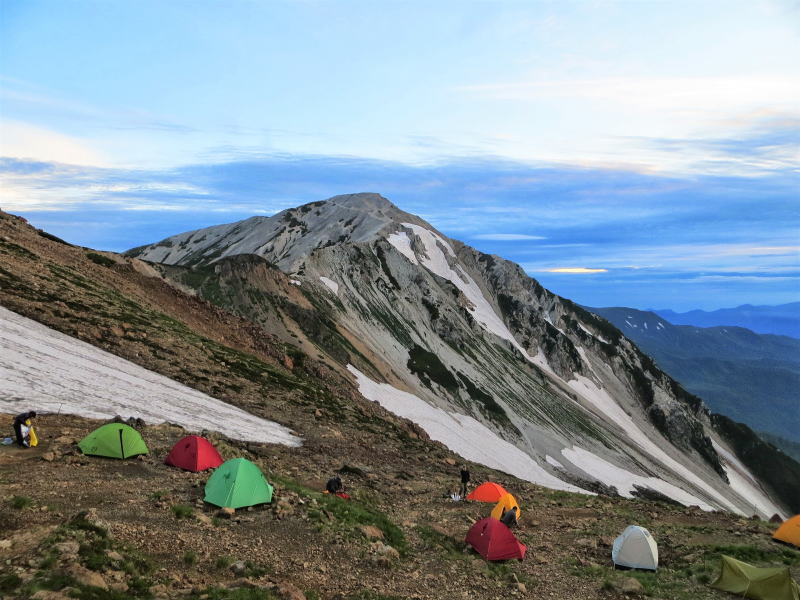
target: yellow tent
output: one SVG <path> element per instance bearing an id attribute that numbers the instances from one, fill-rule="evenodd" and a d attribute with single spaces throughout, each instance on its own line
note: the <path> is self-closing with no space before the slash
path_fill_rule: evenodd
<path id="1" fill-rule="evenodd" d="M 773 534 L 773 539 L 781 541 L 800 547 L 800 515 L 797 515 L 785 521 Z"/>
<path id="2" fill-rule="evenodd" d="M 491 517 L 495 519 L 500 520 L 504 512 L 511 509 L 513 507 L 517 507 L 517 520 L 519 520 L 521 516 L 521 511 L 517 502 L 513 495 L 508 493 L 501 497 L 491 513 Z"/>

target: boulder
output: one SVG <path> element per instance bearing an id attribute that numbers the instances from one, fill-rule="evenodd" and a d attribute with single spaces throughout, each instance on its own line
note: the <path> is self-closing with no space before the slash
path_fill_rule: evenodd
<path id="1" fill-rule="evenodd" d="M 618 590 L 620 592 L 625 595 L 639 595 L 643 593 L 644 589 L 641 583 L 636 579 L 632 577 L 625 577 L 616 582 L 615 586 Z"/>
<path id="2" fill-rule="evenodd" d="M 360 525 L 359 528 L 366 538 L 371 540 L 376 539 L 380 540 L 384 538 L 384 534 L 382 530 L 374 526 L 368 525 Z"/>
<path id="3" fill-rule="evenodd" d="M 70 597 L 59 591 L 39 590 L 31 596 L 31 600 L 71 600 Z"/>
<path id="4" fill-rule="evenodd" d="M 234 573 L 240 575 L 244 573 L 247 569 L 246 563 L 240 559 L 239 561 L 235 562 L 230 566 L 230 570 Z"/>
<path id="5" fill-rule="evenodd" d="M 73 558 L 77 556 L 79 552 L 80 547 L 78 542 L 74 541 L 67 541 L 54 544 L 53 549 L 57 552 L 60 557 L 65 558 Z"/>
<path id="6" fill-rule="evenodd" d="M 108 590 L 108 585 L 102 575 L 96 572 L 90 570 L 74 562 L 65 569 L 65 573 L 74 579 L 78 584 L 87 586 L 96 587 L 106 590 Z"/>
<path id="7" fill-rule="evenodd" d="M 305 594 L 298 588 L 294 585 L 288 582 L 283 582 L 278 584 L 276 590 L 279 598 L 283 600 L 306 600 Z"/>

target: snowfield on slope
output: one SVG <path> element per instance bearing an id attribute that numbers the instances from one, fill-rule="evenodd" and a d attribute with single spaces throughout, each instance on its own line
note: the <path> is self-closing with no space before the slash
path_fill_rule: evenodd
<path id="1" fill-rule="evenodd" d="M 627 498 L 632 498 L 637 485 L 655 490 L 687 506 L 695 505 L 706 511 L 714 510 L 714 507 L 682 489 L 658 478 L 638 475 L 619 467 L 592 453 L 577 446 L 562 449 L 562 456 L 573 465 L 581 469 L 587 474 L 596 478 L 606 484 L 616 487 L 620 495 Z"/>
<path id="2" fill-rule="evenodd" d="M 369 400 L 377 402 L 392 413 L 410 420 L 422 427 L 432 439 L 443 443 L 450 449 L 466 459 L 513 475 L 520 478 L 549 488 L 592 495 L 594 494 L 565 482 L 552 475 L 519 448 L 504 440 L 484 425 L 471 417 L 442 410 L 431 405 L 413 394 L 399 390 L 388 384 L 374 382 L 352 365 L 347 365 L 348 370 L 355 375 L 360 393 Z"/>
<path id="3" fill-rule="evenodd" d="M 721 493 L 684 465 L 665 452 L 661 447 L 646 434 L 611 396 L 604 390 L 599 388 L 593 381 L 579 374 L 575 374 L 573 379 L 568 382 L 569 386 L 598 409 L 599 415 L 604 417 L 624 430 L 630 439 L 634 442 L 646 453 L 686 481 L 707 493 L 728 510 L 741 513 L 736 506 Z M 668 493 L 667 495 L 681 502 L 679 497 Z"/>
<path id="4" fill-rule="evenodd" d="M 727 475 L 732 489 L 753 506 L 754 512 L 759 512 L 767 518 L 777 514 L 785 519 L 789 516 L 770 500 L 760 487 L 756 480 L 748 469 L 740 462 L 738 458 L 712 439 L 713 447 L 722 459 L 723 467 Z"/>
<path id="5" fill-rule="evenodd" d="M 453 283 L 473 305 L 470 309 L 473 318 L 488 331 L 509 342 L 524 356 L 530 361 L 548 372 L 554 373 L 539 348 L 536 356 L 532 356 L 521 346 L 491 305 L 476 282 L 457 263 L 455 269 L 449 263 L 457 260 L 455 253 L 447 241 L 428 229 L 419 225 L 402 222 L 402 226 L 412 230 L 419 239 L 424 249 L 425 256 L 419 257 L 412 250 L 408 236 L 404 231 L 387 236 L 387 241 L 414 264 L 420 264 L 433 273 Z"/>
<path id="6" fill-rule="evenodd" d="M 0 306 L 0 411 L 13 414 L 27 410 L 42 412 L 63 412 L 91 418 L 138 417 L 151 424 L 166 421 L 180 425 L 191 431 L 214 430 L 232 438 L 248 441 L 300 446 L 301 439 L 279 424 L 260 418 L 142 367 L 6 309 Z"/>

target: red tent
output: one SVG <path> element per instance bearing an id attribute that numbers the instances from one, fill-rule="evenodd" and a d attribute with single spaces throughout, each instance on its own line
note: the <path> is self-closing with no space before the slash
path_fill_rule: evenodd
<path id="1" fill-rule="evenodd" d="M 165 463 L 185 470 L 196 472 L 202 471 L 211 468 L 216 468 L 222 464 L 223 460 L 216 448 L 207 440 L 199 436 L 191 435 L 183 438 L 175 444 L 165 460 Z"/>
<path id="2" fill-rule="evenodd" d="M 468 500 L 474 500 L 484 502 L 490 502 L 494 503 L 498 502 L 501 497 L 508 493 L 503 487 L 498 484 L 491 482 L 486 482 L 474 489 L 467 497 Z"/>
<path id="3" fill-rule="evenodd" d="M 526 551 L 526 546 L 518 541 L 508 527 L 499 521 L 489 517 L 478 521 L 474 524 L 468 533 L 465 541 L 469 544 L 487 560 L 494 560 L 523 559 Z"/>

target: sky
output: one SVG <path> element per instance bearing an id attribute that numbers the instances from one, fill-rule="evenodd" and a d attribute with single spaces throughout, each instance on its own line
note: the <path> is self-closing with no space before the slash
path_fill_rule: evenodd
<path id="1" fill-rule="evenodd" d="M 190 229 L 277 211 L 344 192 L 378 191 L 406 211 L 419 214 L 446 235 L 515 261 L 552 291 L 586 305 L 707 310 L 742 304 L 778 304 L 800 300 L 800 5 L 796 0 L 587 1 L 244 1 L 0 0 L 0 206 L 71 242 L 100 249 L 123 250 Z"/>

